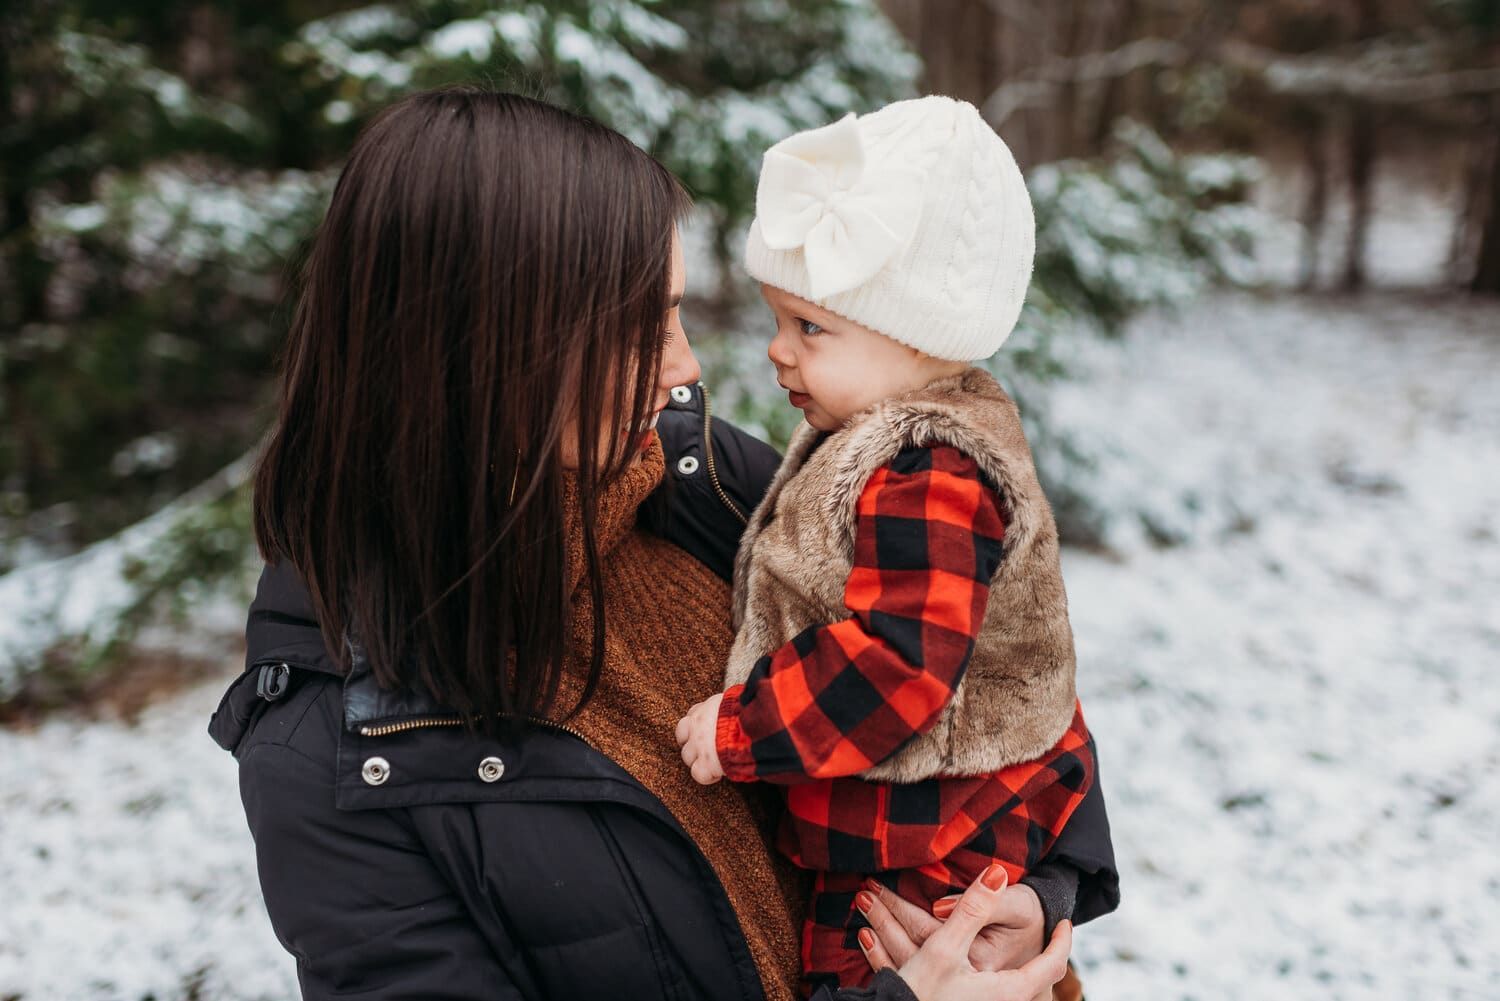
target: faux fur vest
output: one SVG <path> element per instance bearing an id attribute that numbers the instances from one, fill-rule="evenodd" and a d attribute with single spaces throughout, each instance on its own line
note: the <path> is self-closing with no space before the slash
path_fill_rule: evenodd
<path id="1" fill-rule="evenodd" d="M 992 580 L 987 609 L 967 672 L 935 727 L 859 777 L 872 780 L 912 782 L 939 775 L 979 775 L 1043 756 L 1067 730 L 1075 709 L 1075 657 L 1060 566 L 1058 537 L 1051 509 L 1039 485 L 1015 404 L 989 373 L 973 368 L 900 397 L 884 401 L 857 415 L 819 445 L 820 432 L 803 423 L 765 497 L 753 513 L 738 552 L 735 567 L 734 622 L 737 634 L 726 672 L 726 686 L 744 682 L 756 662 L 810 626 L 831 624 L 850 617 L 842 597 L 852 568 L 857 501 L 870 476 L 908 446 L 950 445 L 972 458 L 1000 492 L 1006 521 L 1001 564 Z"/>

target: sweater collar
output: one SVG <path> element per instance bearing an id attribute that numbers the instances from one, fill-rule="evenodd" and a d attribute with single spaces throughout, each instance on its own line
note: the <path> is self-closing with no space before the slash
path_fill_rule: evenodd
<path id="1" fill-rule="evenodd" d="M 616 480 L 604 486 L 597 496 L 597 511 L 593 522 L 596 550 L 601 561 L 634 529 L 639 508 L 661 482 L 665 469 L 665 458 L 660 438 L 653 434 L 650 443 L 641 456 Z M 563 497 L 567 558 L 565 578 L 568 594 L 575 593 L 586 574 L 581 514 L 576 475 L 567 475 L 563 481 Z"/>

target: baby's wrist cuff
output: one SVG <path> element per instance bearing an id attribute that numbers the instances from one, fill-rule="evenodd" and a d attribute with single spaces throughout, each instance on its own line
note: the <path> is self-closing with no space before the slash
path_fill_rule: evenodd
<path id="1" fill-rule="evenodd" d="M 740 718 L 742 708 L 740 698 L 745 686 L 736 684 L 725 691 L 719 709 L 716 726 L 715 743 L 721 766 L 726 777 L 733 781 L 752 781 L 756 779 L 755 763 L 750 750 L 750 741 L 744 731 Z"/>

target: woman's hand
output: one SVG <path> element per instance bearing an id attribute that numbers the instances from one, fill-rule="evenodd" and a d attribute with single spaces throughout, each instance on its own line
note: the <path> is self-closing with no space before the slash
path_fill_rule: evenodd
<path id="1" fill-rule="evenodd" d="M 1027 885 L 1002 885 L 992 921 L 976 936 L 968 957 L 976 969 L 996 971 L 1016 968 L 1043 952 L 1045 919 L 1037 894 Z M 955 895 L 936 900 L 930 914 L 871 879 L 856 902 L 874 930 L 878 944 L 884 946 L 891 955 L 903 959 L 923 943 L 950 916 L 960 897 Z"/>
<path id="2" fill-rule="evenodd" d="M 986 966 L 1004 956 L 1020 956 L 1027 950 L 1007 934 L 989 945 L 976 941 L 993 925 L 1004 929 L 1030 923 L 1018 914 L 1027 907 L 1007 886 L 1004 869 L 996 864 L 975 882 L 948 911 L 948 920 L 939 922 L 887 891 L 861 897 L 861 908 L 873 926 L 859 932 L 859 942 L 874 970 L 894 966 L 920 1000 L 984 998 L 988 1001 L 1025 1001 L 1050 994 L 1050 987 L 1065 976 L 1071 943 L 1071 922 L 1060 922 L 1048 947 L 1016 969 L 975 968 L 976 948 Z M 918 930 L 914 936 L 886 902 L 893 903 Z"/>
<path id="3" fill-rule="evenodd" d="M 676 740 L 680 748 L 683 761 L 690 769 L 694 780 L 703 785 L 711 785 L 725 777 L 716 746 L 717 719 L 723 696 L 721 692 L 693 706 L 678 723 L 676 729 Z"/>

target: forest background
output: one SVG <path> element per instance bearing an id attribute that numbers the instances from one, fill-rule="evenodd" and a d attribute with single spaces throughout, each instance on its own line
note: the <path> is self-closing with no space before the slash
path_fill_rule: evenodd
<path id="1" fill-rule="evenodd" d="M 1475 880 L 1456 862 L 1384 910 L 1350 882 L 1330 918 L 1342 931 L 1325 941 L 1305 927 L 1232 946 L 1193 915 L 1225 913 L 1236 868 L 1194 841 L 1161 858 L 1162 830 L 1129 814 L 1174 810 L 1254 858 L 1306 835 L 1307 814 L 1339 809 L 1316 770 L 1289 804 L 1270 774 L 1325 764 L 1374 829 L 1404 817 L 1410 829 L 1371 865 L 1453 858 L 1463 831 L 1500 825 L 1496 780 L 1467 774 L 1421 741 L 1382 765 L 1416 789 L 1431 817 L 1362 793 L 1382 780 L 1366 746 L 1327 748 L 1304 736 L 1350 714 L 1352 733 L 1422 703 L 1421 725 L 1500 771 L 1500 704 L 1471 697 L 1464 680 L 1500 653 L 1487 584 L 1500 583 L 1495 442 L 1500 433 L 1500 9 L 1498 0 L 660 0 L 477 2 L 10 0 L 0 15 L 0 745 L 34 765 L 0 784 L 0 843 L 25 860 L 0 875 L 13 906 L 0 917 L 0 997 L 200 997 L 274 997 L 290 965 L 260 982 L 228 961 L 125 928 L 142 899 L 176 899 L 147 913 L 266 938 L 243 833 L 213 864 L 238 872 L 240 895 L 208 917 L 196 884 L 159 873 L 144 882 L 57 896 L 59 873 L 135 863 L 65 830 L 91 798 L 112 844 L 178 824 L 177 857 L 204 859 L 206 831 L 236 829 L 228 756 L 187 777 L 140 758 L 142 790 L 122 799 L 48 787 L 39 776 L 88 772 L 82 746 L 121 761 L 170 739 L 211 754 L 197 729 L 237 655 L 244 605 L 260 565 L 249 536 L 247 476 L 274 406 L 274 372 L 304 251 L 355 133 L 379 107 L 418 88 L 471 80 L 541 96 L 600 118 L 661 158 L 694 192 L 687 324 L 720 412 L 779 445 L 794 425 L 763 356 L 766 320 L 737 264 L 761 152 L 786 134 L 916 93 L 948 93 L 979 105 L 1024 168 L 1038 218 L 1037 269 L 1020 328 L 991 366 L 1019 399 L 1066 545 L 1086 705 L 1094 698 L 1131 904 L 1079 944 L 1093 994 L 1131 996 L 1168 978 L 1184 995 L 1246 992 L 1257 975 L 1377 992 L 1431 979 L 1408 972 L 1348 973 L 1418 945 L 1459 993 L 1500 988 L 1495 925 L 1468 914 L 1500 901 L 1500 864 L 1488 857 Z M 1282 757 L 1238 772 L 1228 734 L 1258 746 L 1270 719 L 1296 735 Z M 41 970 L 78 951 L 82 927 L 97 931 L 74 989 L 54 996 Z M 1217 762 L 1196 789 L 1171 788 L 1169 759 L 1184 752 Z M 1425 914 L 1426 931 L 1382 951 L 1366 931 L 1376 918 L 1397 929 Z M 1263 913 L 1294 916 L 1332 876 L 1327 868 Z M 1234 956 L 1221 970 L 1183 953 L 1203 935 Z M 1328 867 L 1370 847 L 1325 836 L 1316 855 Z M 1183 681 L 1206 652 L 1224 663 L 1222 677 Z M 1411 532 L 1432 505 L 1442 511 L 1437 541 Z M 1411 627 L 1377 647 L 1370 621 Z M 1226 740 L 1205 750 L 1204 726 Z"/>

